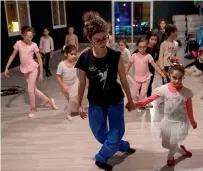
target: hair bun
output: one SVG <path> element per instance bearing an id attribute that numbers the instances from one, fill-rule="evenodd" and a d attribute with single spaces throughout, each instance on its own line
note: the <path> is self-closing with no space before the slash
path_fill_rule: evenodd
<path id="1" fill-rule="evenodd" d="M 99 13 L 98 12 L 90 11 L 91 12 L 86 12 L 83 16 L 83 20 L 85 24 L 89 21 L 92 20 L 93 20 L 98 17 L 99 17 Z"/>

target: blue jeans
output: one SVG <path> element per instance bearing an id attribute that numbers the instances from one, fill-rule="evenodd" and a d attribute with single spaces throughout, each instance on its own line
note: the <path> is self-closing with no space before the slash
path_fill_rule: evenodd
<path id="1" fill-rule="evenodd" d="M 122 100 L 117 103 L 118 104 L 112 105 L 110 105 L 106 107 L 97 106 L 90 103 L 89 106 L 89 121 L 90 127 L 96 139 L 103 145 L 100 150 L 96 155 L 96 161 L 100 162 L 105 163 L 118 151 L 123 152 L 127 152 L 127 151 L 129 147 L 129 143 L 126 141 L 121 140 L 123 136 L 125 131 L 124 116 L 124 101 Z M 107 124 L 107 118 L 108 116 L 109 124 L 109 129 L 108 131 Z"/>

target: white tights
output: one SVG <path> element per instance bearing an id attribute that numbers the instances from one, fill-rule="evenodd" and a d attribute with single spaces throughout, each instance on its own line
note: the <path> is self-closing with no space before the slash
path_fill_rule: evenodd
<path id="1" fill-rule="evenodd" d="M 183 155 L 185 154 L 185 152 L 182 148 L 178 147 L 178 144 L 170 144 L 169 140 L 166 140 L 162 139 L 162 147 L 168 149 L 169 151 L 168 156 L 168 160 L 174 159 L 173 158 L 174 156 L 176 152 L 177 152 Z"/>

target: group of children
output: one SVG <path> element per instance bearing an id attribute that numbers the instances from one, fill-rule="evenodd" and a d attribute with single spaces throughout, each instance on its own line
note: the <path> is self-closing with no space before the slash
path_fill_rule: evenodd
<path id="1" fill-rule="evenodd" d="M 128 100 L 126 107 L 129 111 L 139 108 L 146 108 L 146 105 L 160 97 L 164 97 L 165 108 L 164 111 L 164 118 L 161 123 L 161 128 L 162 146 L 169 150 L 167 162 L 169 166 L 175 165 L 174 155 L 177 151 L 187 157 L 191 157 L 192 153 L 186 150 L 186 148 L 182 145 L 178 147 L 179 142 L 187 136 L 190 123 L 194 129 L 198 126 L 193 117 L 192 102 L 193 94 L 191 90 L 183 86 L 182 80 L 183 80 L 185 73 L 197 72 L 197 69 L 201 70 L 203 62 L 203 54 L 201 51 L 199 58 L 190 66 L 194 67 L 185 70 L 184 66 L 178 63 L 173 63 L 176 59 L 178 45 L 175 40 L 177 36 L 177 30 L 176 26 L 169 24 L 161 30 L 161 35 L 166 34 L 168 38 L 160 44 L 160 35 L 153 31 L 148 34 L 146 38 L 139 39 L 136 45 L 138 49 L 131 55 L 125 40 L 121 39 L 118 43 L 121 53 L 116 52 L 112 49 L 112 38 L 109 39 L 109 30 L 108 25 L 101 17 L 90 12 L 85 22 L 85 34 L 90 41 L 92 46 L 84 51 L 78 59 L 77 53 L 78 51 L 78 38 L 73 32 L 73 27 L 69 28 L 69 34 L 65 39 L 65 44 L 62 49 L 65 59 L 59 63 L 56 75 L 62 93 L 68 102 L 65 108 L 68 120 L 72 121 L 71 112 L 75 111 L 79 111 L 81 117 L 85 119 L 86 115 L 81 104 L 83 94 L 86 83 L 86 76 L 89 80 L 88 91 L 90 126 L 96 138 L 103 146 L 101 150 L 96 156 L 96 165 L 103 169 L 112 170 L 112 168 L 107 162 L 109 158 L 119 150 L 123 152 L 133 153 L 135 150 L 131 148 L 128 142 L 121 140 L 124 133 L 123 127 L 124 123 L 123 117 L 116 116 L 113 116 L 114 112 L 120 112 L 122 116 L 123 96 L 120 86 L 116 81 L 118 72 L 120 77 L 121 83 L 126 93 Z M 46 76 L 50 76 L 51 72 L 48 66 L 49 58 L 53 56 L 54 47 L 53 40 L 49 35 L 48 29 L 44 29 L 44 35 L 40 40 L 40 50 L 32 40 L 34 33 L 33 29 L 29 27 L 22 27 L 22 40 L 17 41 L 14 46 L 14 50 L 6 66 L 5 75 L 8 76 L 10 66 L 18 51 L 20 55 L 20 70 L 23 73 L 28 84 L 28 90 L 30 101 L 31 111 L 28 117 L 34 117 L 36 113 L 35 99 L 35 95 L 39 96 L 44 102 L 49 104 L 53 109 L 57 109 L 54 99 L 51 99 L 44 95 L 36 86 L 36 81 L 38 73 L 38 65 L 40 69 L 39 78 L 41 82 L 43 78 L 43 68 L 42 59 L 45 59 L 45 64 Z M 106 149 L 108 145 L 108 137 L 101 137 L 101 130 L 96 130 L 99 124 L 105 124 L 102 122 L 107 122 L 105 117 L 101 119 L 100 115 L 107 117 L 105 112 L 112 111 L 112 114 L 107 114 L 110 119 L 111 124 L 115 126 L 115 130 L 119 128 L 119 137 L 110 151 Z M 152 86 L 155 70 L 162 76 L 164 85 L 155 89 L 152 94 Z M 131 95 L 126 80 L 126 75 L 133 64 L 135 68 Z M 115 119 L 119 120 L 121 125 L 115 125 Z M 122 148 L 116 148 L 121 141 L 123 144 Z M 34 52 L 37 57 L 38 63 L 33 59 Z M 112 138 L 115 138 L 114 131 L 109 130 L 112 134 Z M 159 59 L 160 68 L 155 64 Z M 103 99 L 104 95 L 110 97 L 105 100 Z M 105 134 L 107 130 L 102 127 Z M 186 106 L 187 112 L 184 111 Z M 79 71 L 78 75 L 76 67 Z M 92 31 L 93 27 L 96 30 Z"/>

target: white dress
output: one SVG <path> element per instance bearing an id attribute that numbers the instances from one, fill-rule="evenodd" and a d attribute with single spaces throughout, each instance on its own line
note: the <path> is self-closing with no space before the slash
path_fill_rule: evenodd
<path id="1" fill-rule="evenodd" d="M 161 131 L 160 135 L 162 139 L 167 140 L 172 144 L 178 144 L 179 141 L 183 141 L 186 137 L 188 135 L 189 125 L 189 124 L 186 111 L 186 101 L 189 97 L 193 97 L 193 94 L 191 90 L 185 87 L 182 88 L 180 92 L 173 93 L 168 89 L 168 85 L 167 84 L 157 88 L 152 93 L 157 94 L 164 98 L 164 117 L 161 122 Z"/>
<path id="2" fill-rule="evenodd" d="M 69 97 L 70 98 L 78 96 L 78 92 L 79 80 L 77 76 L 77 69 L 73 67 L 74 68 L 69 68 L 65 65 L 64 61 L 61 61 L 58 66 L 57 73 L 57 74 L 62 76 L 63 80 L 63 83 L 66 88 L 67 86 Z"/>

